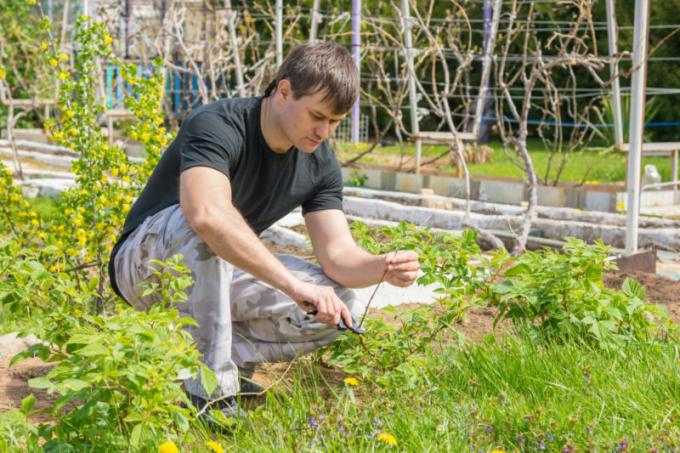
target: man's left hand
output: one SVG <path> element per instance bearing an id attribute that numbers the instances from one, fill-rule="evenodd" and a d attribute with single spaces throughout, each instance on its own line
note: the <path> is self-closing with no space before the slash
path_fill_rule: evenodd
<path id="1" fill-rule="evenodd" d="M 394 286 L 403 287 L 407 287 L 414 283 L 418 275 L 418 271 L 420 267 L 418 256 L 415 251 L 400 251 L 387 253 L 384 257 L 387 271 L 384 280 Z"/>

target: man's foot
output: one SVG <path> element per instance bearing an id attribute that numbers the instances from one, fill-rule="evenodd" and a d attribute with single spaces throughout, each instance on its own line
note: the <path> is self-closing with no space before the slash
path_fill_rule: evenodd
<path id="1" fill-rule="evenodd" d="M 245 394 L 242 396 L 257 396 L 253 394 L 262 394 L 265 389 L 260 385 L 250 378 L 242 377 L 239 380 L 240 394 Z"/>
<path id="2" fill-rule="evenodd" d="M 187 392 L 187 395 L 199 414 L 198 419 L 204 423 L 211 430 L 223 433 L 227 433 L 235 429 L 239 420 L 243 420 L 245 417 L 244 411 L 240 407 L 234 396 L 228 396 L 213 402 L 210 402 L 200 397 Z M 213 413 L 218 410 L 222 415 Z"/>
<path id="3" fill-rule="evenodd" d="M 253 376 L 255 371 L 255 367 L 244 368 L 238 367 L 239 379 L 239 394 L 247 394 L 243 396 L 256 396 L 251 394 L 259 394 L 263 393 L 265 389 L 253 380 Z"/>

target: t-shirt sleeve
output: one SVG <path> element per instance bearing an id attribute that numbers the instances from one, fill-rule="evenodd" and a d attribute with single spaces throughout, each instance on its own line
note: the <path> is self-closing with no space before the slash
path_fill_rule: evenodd
<path id="1" fill-rule="evenodd" d="M 218 115 L 210 112 L 196 114 L 186 125 L 185 136 L 180 151 L 181 160 L 180 165 L 180 173 L 190 168 L 200 166 L 208 167 L 218 170 L 230 178 L 230 171 L 237 162 L 241 148 L 236 132 Z"/>
<path id="2" fill-rule="evenodd" d="M 333 161 L 331 170 L 328 173 L 316 193 L 302 205 L 302 211 L 303 215 L 309 212 L 331 209 L 343 210 L 343 183 L 341 170 L 337 161 Z"/>

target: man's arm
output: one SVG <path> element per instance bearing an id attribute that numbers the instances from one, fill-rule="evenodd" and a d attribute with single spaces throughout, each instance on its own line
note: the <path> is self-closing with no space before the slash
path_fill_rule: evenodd
<path id="1" fill-rule="evenodd" d="M 324 272 L 331 278 L 344 286 L 355 288 L 363 287 L 378 283 L 384 276 L 384 280 L 393 285 L 403 287 L 409 286 L 416 280 L 419 266 L 417 253 L 410 251 L 403 251 L 381 255 L 373 255 L 357 246 L 352 236 L 343 212 L 336 209 L 330 209 L 311 212 L 305 215 L 305 223 L 317 258 Z"/>
<path id="2" fill-rule="evenodd" d="M 347 324 L 352 326 L 351 317 L 343 302 L 339 300 L 331 287 L 320 286 L 301 281 L 292 275 L 288 270 L 264 245 L 248 225 L 240 213 L 231 202 L 231 186 L 228 178 L 219 171 L 206 167 L 193 167 L 182 172 L 180 176 L 180 206 L 185 217 L 192 228 L 207 244 L 214 253 L 234 265 L 282 291 L 299 304 L 305 301 L 312 303 L 318 311 L 317 320 L 330 325 L 338 324 L 341 315 Z"/>

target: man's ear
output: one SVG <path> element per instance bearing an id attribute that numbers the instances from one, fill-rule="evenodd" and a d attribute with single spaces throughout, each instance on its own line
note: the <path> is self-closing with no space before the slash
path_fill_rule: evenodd
<path id="1" fill-rule="evenodd" d="M 289 80 L 283 79 L 278 82 L 276 89 L 276 93 L 280 98 L 282 100 L 288 100 L 292 95 L 292 86 Z"/>

